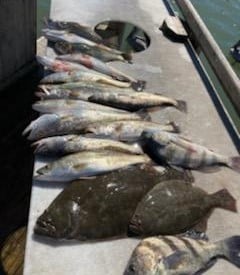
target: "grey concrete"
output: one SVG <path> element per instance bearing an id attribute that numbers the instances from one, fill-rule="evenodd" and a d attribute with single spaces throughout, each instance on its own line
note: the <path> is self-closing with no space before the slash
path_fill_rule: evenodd
<path id="1" fill-rule="evenodd" d="M 127 64 L 114 63 L 112 64 L 133 76 L 147 81 L 147 90 L 159 93 L 188 101 L 188 114 L 183 114 L 170 108 L 154 114 L 153 119 L 157 121 L 176 121 L 181 127 L 183 134 L 193 140 L 227 156 L 233 156 L 239 153 L 216 108 L 215 102 L 210 95 L 185 45 L 172 42 L 163 36 L 158 29 L 168 13 L 162 1 L 158 0 L 147 1 L 143 0 L 132 1 L 128 0 L 117 1 L 113 0 L 98 1 L 71 0 L 67 1 L 59 0 L 52 0 L 51 18 L 59 20 L 69 20 L 93 26 L 102 21 L 109 19 L 122 20 L 134 23 L 145 30 L 151 38 L 151 45 L 146 51 L 134 54 L 133 65 Z M 55 243 L 49 239 L 33 238 L 33 227 L 37 218 L 61 190 L 63 186 L 56 186 L 52 188 L 50 184 L 43 187 L 33 183 L 26 252 L 24 275 L 46 274 L 117 275 L 122 274 L 129 257 L 138 240 L 130 239 L 122 239 L 113 241 L 92 243 L 62 242 Z M 207 174 L 200 172 L 194 172 L 196 184 L 211 193 L 223 188 L 227 188 L 237 200 L 238 208 L 240 208 L 240 187 L 239 174 L 227 168 L 222 168 L 220 172 Z M 240 233 L 240 215 L 220 209 L 216 209 L 209 220 L 207 233 L 211 241 L 222 239 Z M 206 273 L 216 275 L 222 274 L 235 275 L 239 274 L 239 270 L 231 264 L 223 260 L 219 260 L 217 264 Z M 36 161 L 35 170 L 44 163 Z"/>
<path id="2" fill-rule="evenodd" d="M 0 35 L 1 39 L 0 48 L 0 90 L 13 82 L 18 78 L 22 76 L 32 69 L 33 61 L 35 57 L 36 41 L 36 0 L 14 0 L 9 1 L 0 1 Z"/>

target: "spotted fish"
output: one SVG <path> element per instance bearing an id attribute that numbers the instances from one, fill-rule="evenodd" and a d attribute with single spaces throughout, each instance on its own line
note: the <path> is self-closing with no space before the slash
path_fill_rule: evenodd
<path id="1" fill-rule="evenodd" d="M 240 236 L 235 236 L 219 241 L 212 243 L 206 241 L 193 239 L 185 237 L 165 236 L 157 236 L 155 237 L 143 239 L 134 250 L 124 273 L 124 275 L 186 275 L 201 274 L 215 263 L 217 258 L 224 258 L 240 269 Z"/>

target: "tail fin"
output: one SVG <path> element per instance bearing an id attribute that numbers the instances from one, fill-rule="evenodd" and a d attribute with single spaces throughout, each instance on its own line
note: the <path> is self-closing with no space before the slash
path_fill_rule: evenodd
<path id="1" fill-rule="evenodd" d="M 215 193 L 210 195 L 215 202 L 216 202 L 216 206 L 233 212 L 237 212 L 236 202 L 235 198 L 231 195 L 227 189 L 223 189 L 221 190 L 220 190 Z"/>
<path id="2" fill-rule="evenodd" d="M 227 165 L 235 171 L 239 173 L 240 173 L 240 156 L 235 156 L 237 157 L 231 157 L 229 160 L 229 164 Z"/>
<path id="3" fill-rule="evenodd" d="M 138 111 L 134 113 L 136 114 L 144 120 L 147 121 L 151 121 L 151 117 L 148 111 L 149 110 L 143 109 L 141 109 Z"/>
<path id="4" fill-rule="evenodd" d="M 141 80 L 137 80 L 139 81 L 133 82 L 132 81 L 131 86 L 134 90 L 138 91 L 141 91 L 145 89 L 146 83 L 146 81 Z"/>
<path id="5" fill-rule="evenodd" d="M 181 100 L 177 100 L 177 109 L 185 113 L 187 113 L 187 105 L 186 101 Z"/>
<path id="6" fill-rule="evenodd" d="M 224 249 L 223 253 L 225 258 L 229 261 L 236 266 L 240 268 L 240 236 L 233 236 L 217 243 Z"/>
<path id="7" fill-rule="evenodd" d="M 132 55 L 129 53 L 123 53 L 121 54 L 124 59 L 130 63 L 132 63 Z"/>

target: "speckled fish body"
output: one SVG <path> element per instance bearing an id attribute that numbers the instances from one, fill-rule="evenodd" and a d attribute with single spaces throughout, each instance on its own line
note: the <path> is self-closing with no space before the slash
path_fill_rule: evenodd
<path id="1" fill-rule="evenodd" d="M 23 132 L 23 135 L 28 135 L 28 140 L 36 140 L 47 137 L 54 136 L 70 134 L 77 134 L 86 133 L 85 129 L 91 124 L 96 123 L 101 123 L 104 121 L 109 121 L 107 122 L 120 120 L 122 121 L 132 119 L 139 120 L 143 119 L 137 114 L 124 114 L 105 112 L 102 111 L 86 110 L 82 116 L 49 114 L 45 114 L 30 123 Z"/>
<path id="2" fill-rule="evenodd" d="M 121 110 L 102 105 L 80 100 L 64 99 L 54 99 L 50 100 L 42 100 L 37 102 L 32 105 L 33 109 L 41 113 L 47 113 L 66 114 L 70 114 L 75 115 L 82 114 L 85 110 L 86 112 L 91 110 L 96 111 L 101 111 L 114 113 L 123 114 L 131 114 Z"/>
<path id="3" fill-rule="evenodd" d="M 231 195 L 225 188 L 213 194 L 208 194 L 203 190 L 185 183 L 184 181 L 177 181 L 173 180 L 160 183 L 150 190 L 138 205 L 132 219 L 129 227 L 131 232 L 139 235 L 152 236 L 160 234 L 163 235 L 172 234 L 176 234 L 184 232 L 198 224 L 212 210 L 217 207 L 226 209 L 230 211 L 237 212 L 235 199 Z"/>
<path id="4" fill-rule="evenodd" d="M 112 150 L 128 153 L 135 154 L 143 154 L 141 147 L 137 144 L 127 144 L 113 140 L 84 137 L 79 135 L 67 135 L 61 136 L 51 137 L 39 140 L 32 145 L 35 147 L 35 153 L 38 154 L 50 156 L 60 155 L 64 155 L 77 152 L 84 151 Z"/>
<path id="5" fill-rule="evenodd" d="M 96 95 L 100 93 L 119 93 L 120 91 L 123 93 L 134 93 L 136 92 L 132 89 L 126 88 L 119 88 L 101 84 L 99 83 L 77 82 L 73 83 L 69 83 L 57 85 L 41 85 L 40 84 L 39 89 L 36 93 L 37 96 L 43 99 L 61 99 L 88 100 L 89 96 Z"/>
<path id="6" fill-rule="evenodd" d="M 240 249 L 240 236 L 235 236 L 213 243 L 202 240 L 197 240 L 185 237 L 165 236 L 158 236 L 154 237 L 143 239 L 134 250 L 123 275 L 184 275 L 201 274 L 208 269 L 215 263 L 217 258 L 224 258 L 238 267 L 240 267 L 240 259 L 239 255 Z"/>
<path id="7" fill-rule="evenodd" d="M 178 135 L 164 132 L 158 133 L 151 132 L 145 131 L 142 136 L 142 140 L 144 141 L 146 149 L 147 150 L 162 162 L 163 161 L 167 162 L 170 165 L 193 169 L 198 169 L 205 168 L 213 166 L 222 165 L 228 166 L 238 172 L 240 172 L 240 157 L 228 157 L 215 153 L 203 146 L 194 143 Z"/>
<path id="8" fill-rule="evenodd" d="M 184 101 L 174 99 L 160 95 L 149 93 L 144 92 L 138 93 L 134 93 L 128 94 L 120 92 L 121 93 L 102 93 L 96 94 L 90 97 L 89 100 L 90 101 L 110 106 L 131 111 L 136 111 L 140 109 L 145 108 L 160 106 L 172 106 L 180 110 L 181 111 L 186 112 L 186 102 Z"/>
<path id="9" fill-rule="evenodd" d="M 113 78 L 114 79 L 121 81 L 132 82 L 136 84 L 137 86 L 139 83 L 139 90 L 142 90 L 145 86 L 145 82 L 143 81 L 139 81 L 128 75 L 127 75 L 98 59 L 88 55 L 77 53 L 79 54 L 75 54 L 61 55 L 56 58 L 64 61 L 75 62 L 84 66 L 88 68 L 109 76 Z"/>
<path id="10" fill-rule="evenodd" d="M 76 63 L 59 60 L 54 59 L 46 56 L 37 56 L 37 61 L 42 65 L 55 72 L 62 72 L 77 71 L 81 70 L 85 71 L 89 71 L 86 67 Z"/>
<path id="11" fill-rule="evenodd" d="M 59 159 L 48 164 L 36 172 L 37 174 L 34 178 L 41 181 L 48 181 L 63 182 L 70 181 L 78 179 L 82 177 L 89 177 L 112 171 L 118 169 L 132 165 L 147 163 L 151 160 L 145 155 L 134 155 L 115 151 L 111 150 L 101 151 L 89 151 L 72 154 L 62 157 Z"/>
<path id="12" fill-rule="evenodd" d="M 150 167 L 139 165 L 117 170 L 104 175 L 101 175 L 91 179 L 76 181 L 72 183 L 64 189 L 38 219 L 35 228 L 35 233 L 55 238 L 66 239 L 92 240 L 126 236 L 129 221 L 140 199 L 156 184 L 163 180 L 174 178 L 188 178 L 187 174 L 172 169 L 168 169 L 163 173 L 158 172 Z"/>
<path id="13" fill-rule="evenodd" d="M 92 73 L 81 71 L 73 71 L 71 72 L 59 72 L 48 75 L 43 78 L 40 82 L 40 83 L 45 84 L 53 84 L 71 82 L 77 82 L 81 81 L 90 82 L 94 82 L 111 85 L 112 86 L 122 88 L 128 88 L 132 87 L 132 83 L 115 80 L 108 76 L 95 72 L 90 72 Z"/>
<path id="14" fill-rule="evenodd" d="M 115 61 L 121 61 L 125 62 L 131 60 L 131 56 L 132 55 L 123 53 L 121 54 L 117 54 L 112 52 L 106 51 L 106 50 L 96 46 L 92 46 L 82 43 L 70 43 L 62 41 L 59 41 L 55 43 L 54 48 L 59 54 L 71 54 L 80 53 L 89 55 L 101 60 L 104 62 Z"/>
<path id="15" fill-rule="evenodd" d="M 120 121 L 104 122 L 96 124 L 92 124 L 84 130 L 89 133 L 93 133 L 97 136 L 101 136 L 110 138 L 123 141 L 137 141 L 141 138 L 141 134 L 144 130 L 165 131 L 178 131 L 178 129 L 173 123 L 161 124 L 153 122 L 147 121 L 134 121 L 129 120 L 125 121 Z"/>
<path id="16" fill-rule="evenodd" d="M 50 29 L 63 30 L 68 32 L 73 33 L 77 35 L 85 38 L 96 43 L 103 43 L 103 39 L 97 34 L 88 26 L 82 25 L 76 22 L 58 21 L 54 21 L 50 19 L 49 19 L 45 21 L 46 27 Z"/>

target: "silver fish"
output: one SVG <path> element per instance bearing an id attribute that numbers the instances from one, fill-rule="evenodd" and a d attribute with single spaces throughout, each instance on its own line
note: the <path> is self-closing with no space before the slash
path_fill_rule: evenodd
<path id="1" fill-rule="evenodd" d="M 179 132 L 179 127 L 172 122 L 163 124 L 147 121 L 137 121 L 127 120 L 125 121 L 116 121 L 108 122 L 108 121 L 90 125 L 85 128 L 86 133 L 93 133 L 97 136 L 106 137 L 118 140 L 125 141 L 136 141 L 140 139 L 141 133 L 145 130 L 158 131 L 162 131 Z"/>
<path id="2" fill-rule="evenodd" d="M 136 89 L 140 91 L 144 89 L 146 81 L 137 80 L 130 76 L 118 70 L 98 59 L 85 54 L 77 53 L 79 54 L 75 54 L 61 55 L 56 58 L 64 61 L 75 62 L 84 66 L 88 68 L 109 76 L 116 80 L 129 82 L 133 83 L 134 86 L 135 84 Z"/>
<path id="3" fill-rule="evenodd" d="M 106 150 L 110 150 L 110 149 L 122 152 L 134 154 L 143 154 L 142 150 L 138 144 L 127 144 L 113 140 L 84 137 L 79 135 L 67 135 L 63 136 L 60 136 L 45 138 L 37 141 L 32 144 L 33 147 L 36 147 L 34 153 L 44 155 L 63 155 L 83 151 L 89 151 Z"/>
<path id="4" fill-rule="evenodd" d="M 33 177 L 37 180 L 44 181 L 58 181 L 63 182 L 70 181 L 84 177 L 94 176 L 97 175 L 132 165 L 150 162 L 150 159 L 145 155 L 133 155 L 119 152 L 115 151 L 100 151 L 96 152 L 88 151 L 86 152 L 81 152 L 65 156 L 37 170 L 37 176 Z"/>
<path id="5" fill-rule="evenodd" d="M 233 157 L 229 157 L 219 154 L 215 153 L 203 146 L 194 143 L 185 138 L 178 135 L 169 133 L 161 132 L 156 133 L 149 131 L 144 131 L 142 134 L 142 140 L 146 149 L 149 153 L 153 155 L 160 161 L 164 161 L 170 165 L 193 169 L 204 169 L 211 168 L 211 166 L 218 166 L 223 165 L 228 167 L 240 173 L 240 156 Z"/>
<path id="6" fill-rule="evenodd" d="M 103 93 L 95 94 L 89 97 L 89 101 L 106 105 L 126 110 L 135 111 L 140 109 L 145 108 L 160 106 L 172 106 L 183 112 L 187 112 L 186 101 L 178 100 L 160 95 L 156 94 L 148 93 L 145 92 L 128 94 L 123 92 L 118 93 L 114 93 L 108 92 L 110 93 Z"/>
<path id="7" fill-rule="evenodd" d="M 197 240 L 185 237 L 165 236 L 157 236 L 154 237 L 143 239 L 134 250 L 124 273 L 124 275 L 189 275 L 200 274 L 199 271 L 203 272 L 205 270 L 209 268 L 215 263 L 217 258 L 224 258 L 240 269 L 240 236 L 235 236 L 219 241 L 212 243 L 202 240 Z"/>

